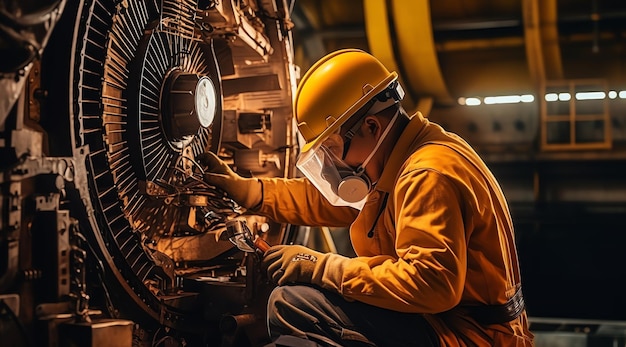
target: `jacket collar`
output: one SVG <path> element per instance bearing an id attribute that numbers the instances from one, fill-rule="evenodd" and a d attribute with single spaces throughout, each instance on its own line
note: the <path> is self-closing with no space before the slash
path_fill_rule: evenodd
<path id="1" fill-rule="evenodd" d="M 413 144 L 416 139 L 417 135 L 424 126 L 427 121 L 420 112 L 417 112 L 411 119 L 406 127 L 401 134 L 393 148 L 390 156 L 387 162 L 375 189 L 381 191 L 389 193 L 392 191 L 399 171 L 402 165 L 413 151 Z"/>

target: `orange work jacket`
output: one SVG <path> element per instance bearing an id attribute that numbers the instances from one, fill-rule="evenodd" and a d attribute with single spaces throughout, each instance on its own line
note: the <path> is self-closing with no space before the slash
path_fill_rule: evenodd
<path id="1" fill-rule="evenodd" d="M 298 225 L 341 227 L 350 226 L 351 241 L 357 257 L 351 258 L 329 254 L 321 281 L 322 287 L 338 292 L 346 298 L 397 311 L 423 313 L 441 339 L 441 346 L 533 346 L 533 336 L 529 329 L 526 311 L 509 323 L 482 325 L 472 318 L 465 308 L 470 306 L 503 304 L 521 288 L 521 282 L 513 226 L 506 200 L 495 178 L 472 148 L 458 136 L 448 132 L 417 113 L 402 132 L 378 181 L 361 211 L 346 207 L 331 206 L 307 179 L 263 178 L 263 202 L 258 212 L 280 222 Z"/>

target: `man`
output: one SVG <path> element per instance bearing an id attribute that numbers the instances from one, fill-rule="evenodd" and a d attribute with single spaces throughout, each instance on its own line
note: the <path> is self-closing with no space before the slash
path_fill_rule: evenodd
<path id="1" fill-rule="evenodd" d="M 271 337 L 289 335 L 332 346 L 533 346 L 533 336 L 529 331 L 524 305 L 512 223 L 505 198 L 496 180 L 481 159 L 465 141 L 424 118 L 420 113 L 409 117 L 399 103 L 404 93 L 397 81 L 397 74 L 389 71 L 374 57 L 360 50 L 349 49 L 332 52 L 310 68 L 300 82 L 295 99 L 294 110 L 299 132 L 304 140 L 297 166 L 307 178 L 244 178 L 235 173 L 214 155 L 208 154 L 203 160 L 211 169 L 205 180 L 224 189 L 243 206 L 277 221 L 297 225 L 350 226 L 350 236 L 357 258 L 349 258 L 336 254 L 323 254 L 300 245 L 280 245 L 271 247 L 264 255 L 263 264 L 269 278 L 277 284 L 268 302 L 268 326 Z"/>

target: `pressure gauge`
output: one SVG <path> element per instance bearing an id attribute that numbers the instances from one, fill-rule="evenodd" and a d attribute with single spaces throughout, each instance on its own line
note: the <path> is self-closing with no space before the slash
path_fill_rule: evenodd
<path id="1" fill-rule="evenodd" d="M 200 125 L 205 128 L 210 126 L 212 124 L 215 117 L 217 101 L 216 98 L 216 91 L 213 83 L 210 78 L 203 76 L 199 80 L 196 86 L 195 97 L 195 106 L 196 112 Z"/>

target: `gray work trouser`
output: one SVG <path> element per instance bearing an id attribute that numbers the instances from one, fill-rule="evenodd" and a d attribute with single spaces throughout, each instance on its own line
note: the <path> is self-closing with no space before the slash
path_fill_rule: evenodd
<path id="1" fill-rule="evenodd" d="M 348 301 L 339 295 L 320 288 L 303 285 L 281 286 L 274 289 L 270 296 L 268 304 L 268 326 L 270 337 L 274 340 L 281 335 L 291 335 L 314 341 L 323 346 L 391 346 L 395 347 L 404 346 L 439 346 L 438 337 L 422 315 L 398 312 L 380 308 L 359 302 L 353 301 Z"/>

